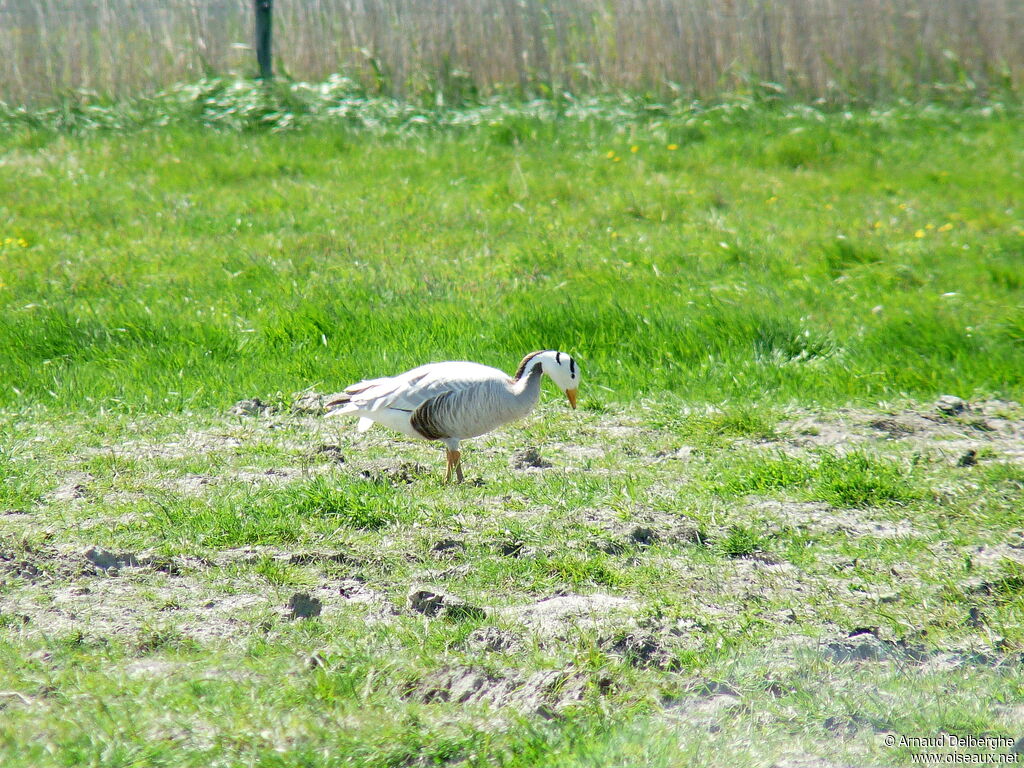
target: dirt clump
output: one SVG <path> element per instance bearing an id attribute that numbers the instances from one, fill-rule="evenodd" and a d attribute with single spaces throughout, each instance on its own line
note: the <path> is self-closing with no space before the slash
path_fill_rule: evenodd
<path id="1" fill-rule="evenodd" d="M 7 575 L 27 581 L 34 581 L 43 573 L 41 569 L 29 559 L 21 557 L 14 553 L 6 552 L 0 552 L 0 576 Z M 4 581 L 0 579 L 0 585 Z"/>
<path id="2" fill-rule="evenodd" d="M 679 668 L 679 662 L 671 652 L 653 634 L 636 631 L 617 635 L 600 640 L 598 645 L 608 652 L 621 657 L 628 664 L 637 668 L 653 668 L 665 670 L 675 670 Z"/>
<path id="3" fill-rule="evenodd" d="M 431 554 L 439 558 L 445 558 L 452 557 L 459 553 L 464 552 L 466 548 L 465 543 L 459 540 L 453 539 L 441 539 L 434 544 L 430 550 Z"/>
<path id="4" fill-rule="evenodd" d="M 441 668 L 406 686 L 404 696 L 426 703 L 441 701 L 461 704 L 486 705 L 492 708 L 509 707 L 523 713 L 539 714 L 543 717 L 555 717 L 567 708 L 582 701 L 590 689 L 601 695 L 611 692 L 613 684 L 610 678 L 593 675 L 570 667 L 562 670 L 542 670 L 531 674 L 494 672 L 466 666 Z"/>
<path id="5" fill-rule="evenodd" d="M 486 617 L 486 611 L 479 607 L 471 605 L 461 598 L 449 593 L 429 587 L 413 587 L 410 591 L 407 598 L 407 607 L 414 612 L 430 617 L 438 616 L 452 620 L 475 619 L 482 619 Z"/>
<path id="6" fill-rule="evenodd" d="M 533 469 L 543 469 L 552 467 L 552 464 L 544 459 L 535 447 L 528 447 L 514 452 L 510 460 L 511 465 L 515 470 L 527 471 Z"/>
<path id="7" fill-rule="evenodd" d="M 962 467 L 969 467 L 977 465 L 978 461 L 977 456 L 977 451 L 974 449 L 969 449 L 961 455 L 957 461 L 957 466 Z"/>
<path id="8" fill-rule="evenodd" d="M 970 410 L 970 405 L 960 397 L 951 395 L 941 395 L 935 403 L 935 409 L 948 416 L 956 416 Z"/>
<path id="9" fill-rule="evenodd" d="M 288 617 L 292 619 L 309 618 L 313 618 L 320 615 L 323 608 L 323 604 L 318 598 L 312 597 L 307 593 L 297 592 L 292 595 L 289 600 L 286 607 L 289 611 Z"/>
<path id="10" fill-rule="evenodd" d="M 312 390 L 308 390 L 294 394 L 290 413 L 298 415 L 323 416 L 327 411 L 326 404 L 331 396 L 322 394 Z"/>
<path id="11" fill-rule="evenodd" d="M 515 633 L 492 626 L 476 628 L 466 639 L 465 644 L 468 650 L 479 652 L 510 652 L 522 650 L 523 640 Z"/>
<path id="12" fill-rule="evenodd" d="M 387 484 L 413 484 L 431 473 L 431 469 L 417 462 L 403 461 L 398 463 L 386 462 L 378 463 L 359 471 L 359 476 L 370 481 Z"/>
<path id="13" fill-rule="evenodd" d="M 312 456 L 315 459 L 322 460 L 337 464 L 345 464 L 345 458 L 340 446 L 333 444 L 322 444 L 313 449 Z"/>
<path id="14" fill-rule="evenodd" d="M 889 418 L 883 418 L 871 421 L 868 425 L 873 429 L 887 433 L 891 437 L 898 437 L 913 434 L 917 429 L 912 425 Z"/>
<path id="15" fill-rule="evenodd" d="M 276 408 L 258 398 L 242 399 L 237 402 L 228 410 L 228 414 L 234 416 L 241 416 L 260 417 L 270 415 L 276 412 Z"/>
<path id="16" fill-rule="evenodd" d="M 145 553 L 136 554 L 131 552 L 115 553 L 99 547 L 91 546 L 83 554 L 84 558 L 93 567 L 86 566 L 82 573 L 86 575 L 102 573 L 109 575 L 117 575 L 120 570 L 127 568 L 138 568 L 149 567 L 176 576 L 180 571 L 173 562 Z"/>

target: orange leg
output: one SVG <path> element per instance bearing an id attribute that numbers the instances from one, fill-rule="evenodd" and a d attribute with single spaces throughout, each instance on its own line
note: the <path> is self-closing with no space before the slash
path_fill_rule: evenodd
<path id="1" fill-rule="evenodd" d="M 445 477 L 445 483 L 451 482 L 453 469 L 454 469 L 459 483 L 464 482 L 464 476 L 461 464 L 461 451 L 446 450 L 447 460 L 447 471 Z"/>

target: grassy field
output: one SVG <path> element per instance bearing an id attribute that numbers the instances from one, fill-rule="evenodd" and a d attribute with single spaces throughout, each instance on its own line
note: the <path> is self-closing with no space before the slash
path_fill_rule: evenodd
<path id="1" fill-rule="evenodd" d="M 922 750 L 899 744 L 901 736 L 1024 737 L 1024 451 L 1024 152 L 1020 115 L 1012 109 L 903 107 L 844 114 L 741 102 L 663 110 L 605 100 L 591 111 L 538 106 L 416 115 L 383 112 L 286 118 L 270 109 L 195 111 L 162 127 L 136 115 L 133 131 L 105 130 L 114 116 L 90 113 L 7 116 L 0 145 L 0 504 L 0 762 L 5 766 L 784 766 L 906 765 Z M 319 416 L 309 395 L 437 359 L 474 359 L 508 369 L 539 347 L 572 352 L 582 364 L 581 411 L 569 412 L 549 388 L 537 413 L 521 425 L 470 443 L 465 455 L 469 484 L 441 486 L 442 450 Z M 268 406 L 230 413 L 233 403 L 257 396 Z M 955 752 L 1008 753 L 1006 744 Z M 233 130 L 266 123 L 286 131 Z"/>

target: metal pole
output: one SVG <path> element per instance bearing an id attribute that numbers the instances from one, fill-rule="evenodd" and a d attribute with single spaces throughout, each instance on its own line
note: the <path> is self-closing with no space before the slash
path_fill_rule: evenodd
<path id="1" fill-rule="evenodd" d="M 259 78 L 266 81 L 273 79 L 272 54 L 272 18 L 273 0 L 254 0 L 256 49 L 257 59 L 259 70 Z"/>

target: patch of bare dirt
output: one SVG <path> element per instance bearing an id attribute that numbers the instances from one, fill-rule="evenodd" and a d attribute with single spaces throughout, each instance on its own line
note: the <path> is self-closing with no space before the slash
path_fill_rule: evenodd
<path id="1" fill-rule="evenodd" d="M 63 476 L 59 485 L 45 496 L 45 500 L 52 503 L 57 502 L 73 502 L 84 499 L 89 495 L 88 485 L 94 480 L 93 476 L 83 472 L 72 472 Z"/>
<path id="2" fill-rule="evenodd" d="M 179 459 L 214 453 L 226 452 L 239 448 L 243 443 L 243 439 L 226 428 L 213 428 L 205 430 L 197 429 L 188 430 L 175 439 L 159 441 L 145 440 L 127 440 L 112 448 L 108 446 L 84 449 L 79 456 L 86 458 L 97 456 L 122 456 L 140 460 L 153 459 Z"/>
<path id="3" fill-rule="evenodd" d="M 428 674 L 406 687 L 405 696 L 426 703 L 441 701 L 461 704 L 484 705 L 493 708 L 509 707 L 521 712 L 553 716 L 582 701 L 590 690 L 601 696 L 612 691 L 612 682 L 610 678 L 581 671 L 570 666 L 566 669 L 541 671 L 530 674 L 496 672 L 469 667 L 447 667 Z"/>
<path id="4" fill-rule="evenodd" d="M 523 624 L 537 635 L 547 638 L 564 637 L 571 629 L 598 629 L 619 625 L 633 625 L 634 617 L 640 606 L 637 602 L 631 599 L 599 594 L 585 595 L 570 595 L 550 597 L 528 605 L 496 608 L 491 611 L 494 615 Z"/>
<path id="5" fill-rule="evenodd" d="M 345 464 L 345 456 L 340 446 L 335 444 L 322 444 L 313 449 L 312 454 L 312 458 L 319 461 L 328 462 L 335 464 Z"/>
<path id="6" fill-rule="evenodd" d="M 870 510 L 846 509 L 836 509 L 823 502 L 797 502 L 764 500 L 748 504 L 752 519 L 759 520 L 767 519 L 808 531 L 822 533 L 842 533 L 854 536 L 868 536 L 878 538 L 907 538 L 916 536 L 920 533 L 907 521 L 878 520 L 872 517 Z"/>
<path id="7" fill-rule="evenodd" d="M 221 552 L 216 562 L 188 556 L 165 558 L 150 552 L 113 551 L 94 546 L 86 548 L 67 546 L 0 551 L 0 582 L 11 582 L 4 596 L 3 614 L 21 617 L 26 633 L 44 632 L 49 635 L 78 632 L 94 638 L 137 636 L 141 647 L 154 627 L 171 623 L 182 639 L 204 642 L 247 637 L 260 626 L 271 627 L 275 616 L 279 619 L 314 617 L 318 605 L 321 615 L 329 618 L 350 610 L 358 610 L 360 622 L 387 621 L 398 613 L 386 596 L 371 589 L 357 579 L 327 580 L 288 601 L 276 589 L 254 582 L 251 574 L 229 573 L 212 577 L 210 572 L 238 562 L 252 564 L 273 557 L 294 565 L 351 566 L 352 559 L 342 552 L 286 552 L 257 548 Z M 47 600 L 39 600 L 40 590 L 46 590 Z"/>
<path id="8" fill-rule="evenodd" d="M 546 469 L 552 467 L 552 463 L 544 459 L 535 447 L 528 447 L 515 451 L 511 456 L 510 463 L 513 468 L 522 471 Z"/>
<path id="9" fill-rule="evenodd" d="M 847 635 L 838 637 L 813 638 L 805 636 L 794 636 L 780 639 L 774 643 L 770 653 L 785 656 L 809 653 L 831 663 L 842 664 L 860 664 L 889 662 L 901 665 L 911 665 L 932 671 L 970 666 L 1001 667 L 1024 667 L 1024 653 L 1006 653 L 990 648 L 932 648 L 920 643 L 898 638 L 886 639 L 876 627 L 865 627 L 851 631 Z"/>
<path id="10" fill-rule="evenodd" d="M 639 511 L 625 521 L 617 511 L 605 508 L 587 509 L 582 513 L 586 522 L 602 530 L 604 534 L 593 542 L 597 548 L 610 554 L 619 554 L 633 549 L 650 547 L 660 542 L 674 546 L 704 543 L 706 538 L 698 526 L 684 517 L 649 509 Z"/>
<path id="11" fill-rule="evenodd" d="M 213 564 L 219 567 L 233 563 L 254 564 L 270 559 L 293 565 L 306 565 L 315 564 L 319 565 L 338 564 L 354 566 L 360 565 L 360 560 L 350 553 L 339 550 L 292 550 L 282 552 L 280 548 L 268 546 L 249 546 L 222 550 L 214 557 Z"/>
<path id="12" fill-rule="evenodd" d="M 823 447 L 840 451 L 866 446 L 880 439 L 909 447 L 925 455 L 937 456 L 955 464 L 972 451 L 974 458 L 982 446 L 999 460 L 1024 461 L 1024 417 L 1018 404 L 998 400 L 970 403 L 954 396 L 945 396 L 933 405 L 882 413 L 859 409 L 840 409 L 824 414 L 802 414 L 781 422 L 779 431 L 786 436 L 780 442 L 782 447 L 810 448 Z"/>
<path id="13" fill-rule="evenodd" d="M 672 671 L 678 669 L 680 665 L 677 658 L 663 640 L 650 632 L 634 631 L 600 639 L 598 645 L 608 652 L 622 658 L 626 663 L 638 668 L 654 668 Z"/>
<path id="14" fill-rule="evenodd" d="M 123 552 L 117 553 L 93 546 L 84 551 L 84 558 L 94 569 L 92 573 L 102 572 L 108 575 L 116 575 L 121 569 L 149 567 L 175 575 L 179 574 L 179 569 L 172 561 L 158 557 L 150 553 L 141 553 L 137 555 L 131 552 Z M 86 567 L 82 572 L 87 575 L 91 571 Z"/>
<path id="15" fill-rule="evenodd" d="M 522 650 L 524 642 L 521 636 L 515 633 L 492 626 L 476 628 L 466 639 L 465 645 L 468 650 L 479 652 L 516 652 Z"/>
<path id="16" fill-rule="evenodd" d="M 370 481 L 392 485 L 397 484 L 412 484 L 442 471 L 444 467 L 432 468 L 417 462 L 389 460 L 391 459 L 362 464 L 363 468 L 359 471 L 359 476 Z"/>
<path id="17" fill-rule="evenodd" d="M 974 567 L 990 568 L 997 567 L 1008 561 L 1012 561 L 1024 565 L 1024 548 L 1013 542 L 984 546 L 979 546 L 969 549 L 967 553 Z"/>

